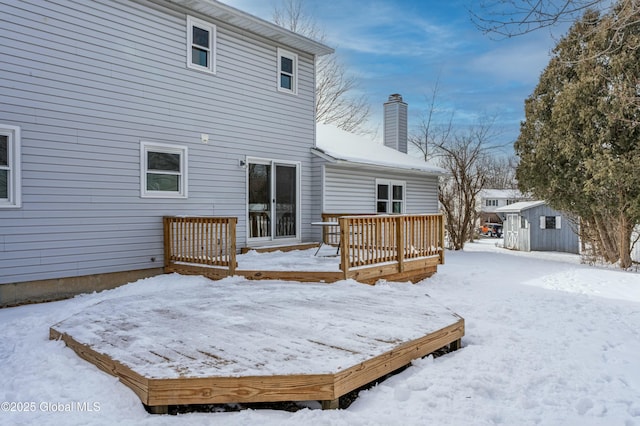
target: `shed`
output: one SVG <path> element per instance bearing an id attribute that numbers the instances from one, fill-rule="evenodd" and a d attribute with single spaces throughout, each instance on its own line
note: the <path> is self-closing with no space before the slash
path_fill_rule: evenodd
<path id="1" fill-rule="evenodd" d="M 544 201 L 527 201 L 515 203 L 496 209 L 496 213 L 500 215 L 503 220 L 504 246 L 510 249 L 522 251 L 555 251 L 579 254 L 579 239 L 574 225 L 566 214 L 552 208 Z"/>

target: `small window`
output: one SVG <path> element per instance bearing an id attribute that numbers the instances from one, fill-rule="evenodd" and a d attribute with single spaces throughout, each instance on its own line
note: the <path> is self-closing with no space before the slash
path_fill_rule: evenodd
<path id="1" fill-rule="evenodd" d="M 405 193 L 406 183 L 402 181 L 393 181 L 380 179 L 376 179 L 376 213 L 385 213 L 402 214 L 405 210 Z"/>
<path id="2" fill-rule="evenodd" d="M 496 199 L 487 199 L 485 202 L 485 206 L 488 207 L 497 207 L 498 205 L 498 200 Z"/>
<path id="3" fill-rule="evenodd" d="M 298 56 L 295 54 L 279 48 L 277 49 L 278 63 L 278 90 L 295 94 L 297 93 L 297 74 Z"/>
<path id="4" fill-rule="evenodd" d="M 216 26 L 189 16 L 187 18 L 187 31 L 188 35 L 187 50 L 187 66 L 190 68 L 212 73 L 215 73 L 215 56 L 216 34 Z"/>
<path id="5" fill-rule="evenodd" d="M 21 169 L 20 158 L 20 128 L 15 126 L 0 125 L 0 208 L 12 208 L 21 207 L 21 180 L 20 173 Z"/>
<path id="6" fill-rule="evenodd" d="M 561 229 L 561 216 L 540 216 L 540 229 Z"/>
<path id="7" fill-rule="evenodd" d="M 143 142 L 141 144 L 141 197 L 169 198 L 187 198 L 187 147 Z"/>

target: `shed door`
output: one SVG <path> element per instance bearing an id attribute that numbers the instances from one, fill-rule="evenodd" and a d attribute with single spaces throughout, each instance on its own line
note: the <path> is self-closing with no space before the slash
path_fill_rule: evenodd
<path id="1" fill-rule="evenodd" d="M 519 218 L 519 214 L 507 214 L 506 227 L 504 231 L 504 243 L 506 248 L 513 249 L 518 249 L 518 238 Z"/>

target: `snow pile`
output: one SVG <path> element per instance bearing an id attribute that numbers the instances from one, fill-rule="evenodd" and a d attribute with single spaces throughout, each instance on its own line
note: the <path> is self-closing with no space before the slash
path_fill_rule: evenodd
<path id="1" fill-rule="evenodd" d="M 422 359 L 401 373 L 364 392 L 348 409 L 327 411 L 304 409 L 294 413 L 266 410 L 172 416 L 154 416 L 147 414 L 131 390 L 77 356 L 61 342 L 47 340 L 49 327 L 97 303 L 123 297 L 149 298 L 165 294 L 167 307 L 172 305 L 172 293 L 178 286 L 185 291 L 199 289 L 201 278 L 166 276 L 147 279 L 117 289 L 65 301 L 0 310 L 0 373 L 3 379 L 0 392 L 2 424 L 83 425 L 131 424 L 142 425 L 301 425 L 473 425 L 492 424 L 523 425 L 640 425 L 640 275 L 579 265 L 576 258 L 546 253 L 542 256 L 518 254 L 475 243 L 462 252 L 449 252 L 437 275 L 414 286 L 403 285 L 407 292 L 425 293 L 465 318 L 466 332 L 461 350 L 436 359 Z M 275 286 L 274 297 L 284 300 L 288 297 L 285 286 Z M 355 314 L 366 307 L 353 303 L 348 306 Z"/>

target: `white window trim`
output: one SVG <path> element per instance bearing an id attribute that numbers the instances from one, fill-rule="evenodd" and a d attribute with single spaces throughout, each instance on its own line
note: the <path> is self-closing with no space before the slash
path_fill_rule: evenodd
<path id="1" fill-rule="evenodd" d="M 281 92 L 293 94 L 297 94 L 298 90 L 298 55 L 292 52 L 277 47 L 277 73 L 276 80 L 277 90 Z M 281 86 L 281 58 L 284 57 L 291 59 L 293 62 L 292 89 L 288 89 Z"/>
<path id="2" fill-rule="evenodd" d="M 141 141 L 140 146 L 140 166 L 141 198 L 173 198 L 186 199 L 188 196 L 188 148 L 185 146 L 160 143 Z M 161 191 L 153 191 L 147 190 L 147 151 L 162 152 L 176 154 L 180 154 L 180 190 L 177 192 Z"/>
<path id="3" fill-rule="evenodd" d="M 217 40 L 216 27 L 215 25 L 191 16 L 187 16 L 187 67 L 196 70 L 212 74 L 216 74 L 216 61 L 217 51 L 216 44 Z M 207 67 L 192 63 L 193 32 L 193 26 L 208 30 L 209 32 L 209 42 L 210 46 L 209 51 L 209 63 Z"/>
<path id="4" fill-rule="evenodd" d="M 406 210 L 407 195 L 406 186 L 406 181 L 395 180 L 383 179 L 376 178 L 375 183 L 375 198 L 374 211 L 378 212 L 377 211 L 378 197 L 378 185 L 386 185 L 390 188 L 388 193 L 390 198 L 385 201 L 389 202 L 386 214 L 405 214 Z M 402 186 L 403 190 L 403 200 L 393 200 L 393 186 Z M 401 201 L 402 208 L 400 213 L 392 213 L 392 203 L 395 201 Z"/>
<path id="5" fill-rule="evenodd" d="M 0 166 L 4 170 L 8 170 L 8 199 L 0 199 L 0 208 L 18 208 L 22 207 L 21 200 L 21 130 L 19 126 L 6 125 L 0 124 L 0 135 L 8 136 L 8 166 Z"/>
<path id="6" fill-rule="evenodd" d="M 540 229 L 562 229 L 561 226 L 561 221 L 562 217 L 560 216 L 555 216 L 555 228 L 547 228 L 546 225 L 546 218 L 547 216 L 540 216 L 539 223 L 540 221 Z M 551 215 L 547 215 L 550 217 L 551 217 Z"/>

